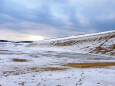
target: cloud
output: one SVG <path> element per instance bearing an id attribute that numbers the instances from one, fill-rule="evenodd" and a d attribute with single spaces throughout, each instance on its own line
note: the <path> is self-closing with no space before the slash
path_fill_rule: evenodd
<path id="1" fill-rule="evenodd" d="M 110 21 L 115 20 L 115 13 L 109 13 L 105 14 L 103 16 L 103 14 L 96 17 L 97 19 L 103 21 L 103 20 L 108 21 Z"/>
<path id="2" fill-rule="evenodd" d="M 29 40 L 27 37 L 31 35 L 41 36 L 45 38 L 46 39 L 58 37 L 68 36 L 81 34 L 88 33 L 86 32 L 75 30 L 72 31 L 68 29 L 63 29 L 63 28 L 61 29 L 53 27 L 48 25 L 35 23 L 31 22 L 21 22 L 19 23 L 12 23 L 0 24 L 0 39 L 13 40 Z M 3 34 L 3 33 L 7 33 L 8 34 Z M 18 27 L 18 29 L 14 29 L 16 28 Z"/>
<path id="3" fill-rule="evenodd" d="M 16 31 L 3 28 L 0 28 L 0 39 L 3 40 L 26 40 L 24 38 L 25 34 L 20 34 L 20 33 Z M 7 33 L 7 34 L 6 35 L 6 33 Z"/>
<path id="4" fill-rule="evenodd" d="M 52 11 L 52 14 L 55 18 L 56 19 L 60 21 L 62 21 L 62 23 L 66 26 L 64 27 L 69 27 L 73 25 L 72 22 L 69 21 L 69 16 L 63 13 L 59 13 L 55 11 Z"/>
<path id="5" fill-rule="evenodd" d="M 115 0 L 71 0 L 45 0 L 47 1 L 39 0 L 0 0 L 1 5 L 0 6 L 0 30 L 5 31 L 6 29 L 9 31 L 14 32 L 12 31 L 19 32 L 17 35 L 21 34 L 40 35 L 45 37 L 46 38 L 56 37 L 63 36 L 72 35 L 81 33 L 96 32 L 100 31 L 113 30 L 115 27 L 115 9 L 114 11 L 115 5 Z M 12 37 L 12 34 L 8 35 L 10 36 L 11 35 Z"/>
<path id="6" fill-rule="evenodd" d="M 77 13 L 76 16 L 76 17 L 80 23 L 82 27 L 83 25 L 83 27 L 89 25 L 89 21 L 87 17 L 86 17 L 82 14 L 81 13 Z"/>

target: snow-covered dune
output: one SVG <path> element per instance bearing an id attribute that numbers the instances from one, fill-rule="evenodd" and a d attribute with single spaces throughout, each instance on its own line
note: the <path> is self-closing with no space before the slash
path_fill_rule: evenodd
<path id="1" fill-rule="evenodd" d="M 52 86 L 114 86 L 115 84 L 115 35 L 115 31 L 108 31 L 110 32 L 106 32 L 91 34 L 89 34 L 77 36 L 73 36 L 62 38 L 53 39 L 40 41 L 38 42 L 34 42 L 30 44 L 29 43 L 11 42 L 0 42 L 0 86 Z M 84 53 L 92 53 L 108 55 L 114 55 L 112 56 L 104 56 L 98 55 L 82 54 Z"/>
<path id="2" fill-rule="evenodd" d="M 46 40 L 35 42 L 32 43 L 27 46 L 28 47 L 32 47 L 36 48 L 35 47 L 39 49 L 57 50 L 72 51 L 79 53 L 87 53 L 102 54 L 111 55 L 115 55 L 115 30 L 111 31 L 103 32 L 98 33 L 88 34 L 76 36 L 71 36 L 62 38 L 52 39 Z"/>

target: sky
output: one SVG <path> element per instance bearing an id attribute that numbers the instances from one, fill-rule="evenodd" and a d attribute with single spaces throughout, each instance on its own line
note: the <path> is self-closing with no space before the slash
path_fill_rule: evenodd
<path id="1" fill-rule="evenodd" d="M 36 41 L 40 40 L 53 38 L 60 37 L 75 35 L 90 33 L 106 31 L 113 30 L 115 30 L 115 0 L 0 0 L 0 40 L 13 40 L 17 41 L 22 40 L 29 40 Z"/>

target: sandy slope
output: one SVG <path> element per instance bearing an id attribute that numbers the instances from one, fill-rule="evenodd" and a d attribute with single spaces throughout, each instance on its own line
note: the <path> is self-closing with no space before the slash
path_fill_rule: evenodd
<path id="1" fill-rule="evenodd" d="M 87 53 L 100 54 L 113 55 L 114 57 L 115 53 L 115 31 L 106 31 L 108 32 L 103 32 L 99 33 L 89 34 L 77 36 L 73 36 L 62 38 L 53 39 L 40 41 L 36 42 L 33 43 L 28 45 L 27 47 L 38 47 L 38 49 L 42 49 L 45 50 L 43 49 L 47 50 L 45 49 L 56 51 L 54 50 L 63 51 L 70 51 L 78 53 Z"/>

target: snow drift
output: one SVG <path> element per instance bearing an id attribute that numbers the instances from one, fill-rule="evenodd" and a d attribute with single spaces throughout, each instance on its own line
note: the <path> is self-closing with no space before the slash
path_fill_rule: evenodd
<path id="1" fill-rule="evenodd" d="M 114 57 L 115 53 L 115 30 L 111 31 L 103 32 L 98 33 L 88 34 L 76 36 L 65 37 L 63 38 L 52 39 L 40 41 L 31 43 L 32 44 L 27 45 L 27 47 L 32 47 L 36 48 L 35 47 L 39 49 L 57 50 L 73 51 L 77 53 L 89 53 L 100 54 L 113 55 Z"/>

